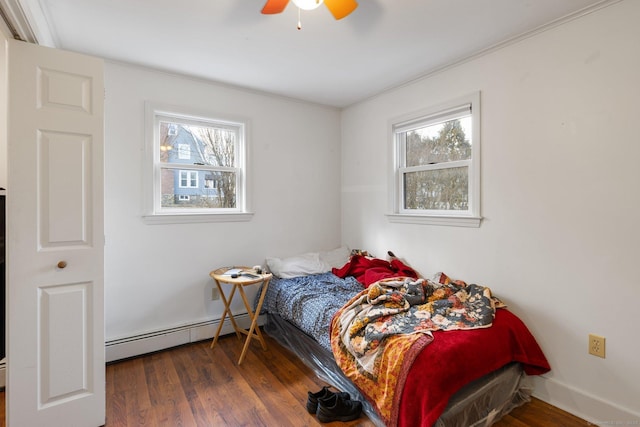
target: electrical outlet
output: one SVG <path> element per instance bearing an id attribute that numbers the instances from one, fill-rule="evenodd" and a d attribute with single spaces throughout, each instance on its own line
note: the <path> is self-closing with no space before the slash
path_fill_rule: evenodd
<path id="1" fill-rule="evenodd" d="M 593 334 L 589 334 L 589 345 L 588 349 L 590 354 L 603 358 L 605 358 L 605 337 Z"/>
<path id="2" fill-rule="evenodd" d="M 212 290 L 211 296 L 211 300 L 216 300 L 220 299 L 220 295 L 219 290 L 215 287 L 213 287 Z"/>

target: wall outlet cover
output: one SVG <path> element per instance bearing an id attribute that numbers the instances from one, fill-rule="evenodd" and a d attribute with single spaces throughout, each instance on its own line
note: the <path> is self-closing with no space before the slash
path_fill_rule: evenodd
<path id="1" fill-rule="evenodd" d="M 593 334 L 589 334 L 589 346 L 588 348 L 589 354 L 603 358 L 605 358 L 605 345 L 606 341 L 605 337 Z"/>

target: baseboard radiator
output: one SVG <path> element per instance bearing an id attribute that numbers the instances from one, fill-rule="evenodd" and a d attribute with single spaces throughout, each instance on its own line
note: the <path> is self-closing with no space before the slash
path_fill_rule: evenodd
<path id="1" fill-rule="evenodd" d="M 129 358 L 186 344 L 213 338 L 220 323 L 219 319 L 216 320 L 194 323 L 119 339 L 107 341 L 105 344 L 106 360 L 107 363 Z M 234 318 L 239 327 L 247 329 L 250 327 L 250 317 L 246 314 L 234 315 Z M 229 334 L 234 332 L 233 328 L 228 318 L 226 318 L 222 328 L 221 335 Z M 266 319 L 263 315 L 258 318 L 258 324 L 262 325 Z"/>

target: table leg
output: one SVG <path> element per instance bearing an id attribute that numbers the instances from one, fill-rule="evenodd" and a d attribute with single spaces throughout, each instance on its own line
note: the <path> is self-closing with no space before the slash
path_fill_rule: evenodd
<path id="1" fill-rule="evenodd" d="M 267 350 L 266 342 L 263 338 L 260 330 L 257 326 L 257 322 L 267 291 L 268 286 L 270 281 L 270 277 L 263 282 L 262 291 L 256 307 L 255 315 L 256 333 L 260 340 L 262 344 L 263 350 Z"/>
<path id="2" fill-rule="evenodd" d="M 238 363 L 240 365 L 244 359 L 247 350 L 251 340 L 256 336 L 259 340 L 264 351 L 267 349 L 266 342 L 262 336 L 259 327 L 257 327 L 257 322 L 261 309 L 269 282 L 267 278 L 263 283 L 261 296 L 256 307 L 255 313 L 252 311 L 245 294 L 242 288 L 239 289 L 249 317 L 251 321 L 251 325 L 240 357 Z"/>
<path id="3" fill-rule="evenodd" d="M 237 337 L 240 339 L 241 335 L 240 334 L 241 330 L 236 323 L 233 315 L 232 315 L 230 306 L 234 295 L 237 289 L 242 289 L 242 285 L 236 285 L 234 284 L 228 299 L 228 301 L 225 301 L 222 291 L 220 293 L 222 298 L 225 303 L 226 308 L 227 306 L 227 312 Z"/>
<path id="4" fill-rule="evenodd" d="M 231 312 L 230 305 L 237 286 L 234 285 L 232 290 L 228 299 L 226 298 L 221 286 L 216 279 L 216 284 L 219 290 L 219 292 L 225 308 L 215 335 L 213 340 L 209 348 L 214 348 L 217 342 L 223 326 L 226 316 L 228 315 L 233 327 L 236 334 L 239 339 L 241 336 L 237 329 L 239 329 Z"/>

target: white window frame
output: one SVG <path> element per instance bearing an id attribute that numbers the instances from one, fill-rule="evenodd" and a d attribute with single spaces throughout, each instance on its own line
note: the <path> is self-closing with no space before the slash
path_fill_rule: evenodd
<path id="1" fill-rule="evenodd" d="M 198 171 L 188 170 L 179 170 L 179 188 L 195 188 L 197 189 L 199 187 L 198 182 L 199 176 Z M 186 180 L 187 184 L 185 185 L 182 184 L 182 179 L 183 173 L 188 175 Z M 192 185 L 193 182 L 195 182 L 195 185 Z"/>
<path id="2" fill-rule="evenodd" d="M 389 222 L 470 227 L 479 227 L 481 222 L 480 207 L 480 92 L 476 92 L 466 96 L 441 104 L 395 118 L 389 121 L 389 136 L 390 140 L 392 165 L 389 183 L 390 191 L 390 208 L 391 212 L 387 215 Z M 471 159 L 453 162 L 409 168 L 405 167 L 405 146 L 403 136 L 408 131 L 456 118 L 469 109 L 471 113 L 472 128 L 471 137 L 472 145 Z M 464 211 L 455 210 L 421 210 L 404 208 L 404 173 L 416 170 L 433 170 L 461 166 L 468 167 L 468 177 L 469 181 L 468 198 L 469 209 Z"/>
<path id="3" fill-rule="evenodd" d="M 250 121 L 245 118 L 230 117 L 207 111 L 200 111 L 195 109 L 150 102 L 145 102 L 145 142 L 144 169 L 145 173 L 144 184 L 144 207 L 143 220 L 148 224 L 160 224 L 206 222 L 222 222 L 249 221 L 254 216 L 250 209 L 249 186 L 249 139 Z M 179 207 L 163 208 L 161 204 L 161 170 L 168 167 L 174 169 L 206 172 L 211 170 L 211 166 L 198 164 L 188 165 L 181 163 L 169 164 L 160 162 L 160 147 L 158 143 L 159 121 L 168 119 L 175 120 L 179 122 L 226 127 L 237 129 L 238 133 L 236 152 L 236 166 L 227 168 L 237 174 L 236 191 L 236 208 L 204 208 L 200 209 Z M 220 167 L 216 169 L 226 169 Z"/>

